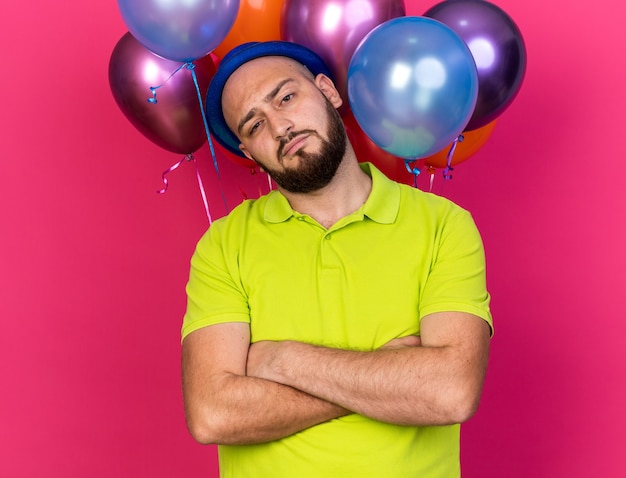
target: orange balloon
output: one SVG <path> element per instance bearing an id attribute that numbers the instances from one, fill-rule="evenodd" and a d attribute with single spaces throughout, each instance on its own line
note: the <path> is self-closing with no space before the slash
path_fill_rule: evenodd
<path id="1" fill-rule="evenodd" d="M 497 119 L 487 124 L 474 130 L 463 132 L 463 141 L 459 141 L 457 144 L 451 160 L 451 167 L 468 159 L 478 151 L 486 142 L 490 136 L 495 126 Z M 453 143 L 447 146 L 447 147 L 431 156 L 424 158 L 424 162 L 426 166 L 444 168 L 448 166 L 448 154 Z"/>
<path id="2" fill-rule="evenodd" d="M 232 49 L 244 43 L 252 41 L 269 41 L 281 39 L 280 30 L 280 23 L 283 0 L 241 0 L 238 14 L 232 28 L 224 39 L 213 52 L 219 57 L 222 58 Z"/>

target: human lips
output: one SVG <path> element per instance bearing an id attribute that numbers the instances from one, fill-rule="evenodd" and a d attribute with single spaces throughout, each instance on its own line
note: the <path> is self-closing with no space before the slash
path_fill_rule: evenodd
<path id="1" fill-rule="evenodd" d="M 286 143 L 281 147 L 280 153 L 280 157 L 290 156 L 294 154 L 302 147 L 303 147 L 305 142 L 308 137 L 308 134 L 300 134 Z"/>

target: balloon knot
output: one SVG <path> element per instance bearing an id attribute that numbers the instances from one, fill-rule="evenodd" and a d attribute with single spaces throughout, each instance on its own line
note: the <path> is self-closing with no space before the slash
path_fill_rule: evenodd
<path id="1" fill-rule="evenodd" d="M 443 174 L 444 179 L 447 180 L 451 180 L 453 176 L 450 174 L 454 169 L 453 167 L 449 166 L 447 166 L 444 171 Z"/>
<path id="2" fill-rule="evenodd" d="M 181 64 L 176 70 L 172 72 L 166 80 L 161 84 L 157 86 L 150 86 L 149 88 L 152 94 L 152 98 L 148 98 L 147 101 L 152 104 L 157 104 L 157 100 L 156 96 L 157 96 L 156 90 L 162 87 L 166 82 L 186 65 L 187 64 Z"/>
<path id="3" fill-rule="evenodd" d="M 416 167 L 413 167 L 409 164 L 414 161 L 412 160 L 405 160 L 405 166 L 408 172 L 417 178 L 417 176 L 421 173 L 420 169 Z"/>
<path id="4" fill-rule="evenodd" d="M 149 88 L 153 96 L 152 98 L 148 98 L 147 101 L 152 104 L 157 104 L 157 96 L 156 91 L 158 87 L 152 87 L 152 86 Z"/>

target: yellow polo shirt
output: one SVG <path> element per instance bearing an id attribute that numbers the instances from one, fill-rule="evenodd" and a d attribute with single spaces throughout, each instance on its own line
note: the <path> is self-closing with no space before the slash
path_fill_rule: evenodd
<path id="1" fill-rule="evenodd" d="M 295 340 L 324 346 L 357 350 L 374 350 L 396 337 L 419 333 L 421 317 L 437 311 L 459 311 L 473 313 L 491 324 L 482 241 L 469 213 L 446 199 L 390 180 L 370 164 L 361 164 L 373 181 L 369 198 L 360 209 L 327 229 L 311 218 L 293 211 L 285 197 L 275 191 L 257 200 L 245 201 L 226 217 L 215 222 L 199 242 L 191 263 L 191 272 L 187 288 L 188 304 L 182 327 L 182 337 L 202 327 L 225 322 L 249 322 L 252 342 L 263 340 Z M 354 414 L 319 425 L 273 443 L 245 446 L 219 446 L 221 476 L 225 477 L 368 477 L 459 476 L 459 427 L 404 427 L 382 423 Z"/>

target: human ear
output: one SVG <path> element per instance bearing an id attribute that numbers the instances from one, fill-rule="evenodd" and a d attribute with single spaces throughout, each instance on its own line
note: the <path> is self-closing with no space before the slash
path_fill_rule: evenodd
<path id="1" fill-rule="evenodd" d="M 343 103 L 342 99 L 332 80 L 327 76 L 321 73 L 316 76 L 315 81 L 316 86 L 318 87 L 335 108 L 339 108 Z"/>
<path id="2" fill-rule="evenodd" d="M 245 155 L 247 159 L 254 161 L 253 157 L 252 156 L 247 149 L 243 144 L 239 144 L 239 148 L 241 152 Z"/>

